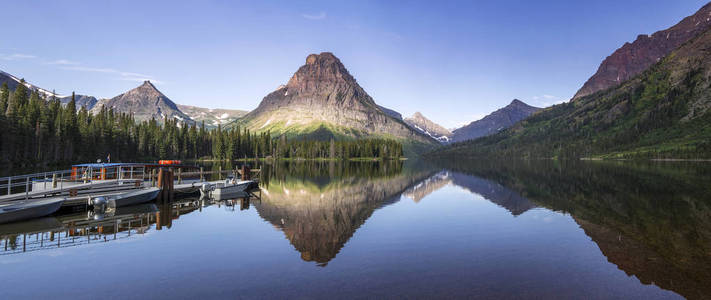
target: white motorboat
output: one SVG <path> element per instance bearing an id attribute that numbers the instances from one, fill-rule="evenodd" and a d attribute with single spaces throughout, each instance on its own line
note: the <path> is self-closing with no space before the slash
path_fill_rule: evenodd
<path id="1" fill-rule="evenodd" d="M 160 189 L 156 187 L 152 187 L 150 188 L 142 189 L 121 194 L 104 196 L 99 196 L 91 199 L 91 203 L 93 204 L 95 209 L 100 208 L 111 207 L 111 208 L 127 206 L 148 202 L 155 199 L 160 191 Z"/>
<path id="2" fill-rule="evenodd" d="M 203 183 L 200 189 L 201 196 L 205 196 L 216 200 L 223 199 L 231 199 L 248 196 L 248 192 L 258 186 L 257 181 L 248 180 L 238 181 L 234 179 L 228 179 L 223 182 L 209 182 Z"/>
<path id="3" fill-rule="evenodd" d="M 62 196 L 61 198 L 55 198 L 31 200 L 24 200 L 16 201 L 5 204 L 0 204 L 0 223 L 6 223 L 42 217 L 49 215 L 57 211 L 65 200 Z"/>

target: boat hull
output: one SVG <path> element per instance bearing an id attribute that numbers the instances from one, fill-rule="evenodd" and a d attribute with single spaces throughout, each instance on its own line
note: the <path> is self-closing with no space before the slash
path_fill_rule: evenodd
<path id="1" fill-rule="evenodd" d="M 144 189 L 113 196 L 109 197 L 109 207 L 121 207 L 139 204 L 148 202 L 156 199 L 161 189 L 153 187 L 153 188 Z"/>
<path id="2" fill-rule="evenodd" d="M 20 201 L 17 203 L 11 204 L 0 207 L 0 224 L 14 222 L 47 216 L 57 211 L 65 200 L 65 198 L 50 198 L 52 199 Z"/>
<path id="3" fill-rule="evenodd" d="M 200 189 L 201 195 L 210 197 L 210 198 L 218 200 L 239 198 L 248 196 L 248 191 L 256 187 L 257 183 L 254 181 L 242 181 L 234 184 L 228 184 L 226 185 L 222 183 L 213 184 L 206 186 Z"/>

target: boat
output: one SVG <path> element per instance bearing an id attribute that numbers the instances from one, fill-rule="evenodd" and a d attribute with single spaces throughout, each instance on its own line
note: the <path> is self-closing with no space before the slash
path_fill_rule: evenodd
<path id="1" fill-rule="evenodd" d="M 88 216 L 91 220 L 98 221 L 113 217 L 120 219 L 129 219 L 131 216 L 152 213 L 158 211 L 158 207 L 153 203 L 144 203 L 135 205 L 119 207 L 120 208 L 110 208 L 102 210 L 94 210 L 89 212 Z"/>
<path id="2" fill-rule="evenodd" d="M 42 217 L 55 213 L 59 209 L 66 198 L 62 197 L 56 197 L 58 198 L 53 198 L 34 200 L 24 200 L 16 201 L 5 204 L 0 204 L 0 223 L 7 223 Z"/>
<path id="3" fill-rule="evenodd" d="M 202 196 L 208 197 L 214 199 L 233 199 L 248 196 L 248 192 L 258 186 L 256 181 L 250 180 L 244 180 L 238 181 L 232 178 L 228 178 L 225 182 L 205 182 L 200 188 L 201 197 Z"/>
<path id="4" fill-rule="evenodd" d="M 150 188 L 142 189 L 121 194 L 104 196 L 100 196 L 92 198 L 91 201 L 95 209 L 100 208 L 102 209 L 108 207 L 113 208 L 133 205 L 148 202 L 155 199 L 160 191 L 160 189 L 156 187 L 152 187 Z"/>

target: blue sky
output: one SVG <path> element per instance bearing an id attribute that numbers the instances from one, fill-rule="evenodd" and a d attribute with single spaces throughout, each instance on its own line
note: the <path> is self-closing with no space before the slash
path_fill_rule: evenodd
<path id="1" fill-rule="evenodd" d="M 3 1 L 3 40 L 0 44 L 0 69 L 23 78 L 36 85 L 65 95 L 74 91 L 103 98 L 112 97 L 136 86 L 145 79 L 151 79 L 160 90 L 177 103 L 214 108 L 254 109 L 264 96 L 289 79 L 310 53 L 333 51 L 378 104 L 395 109 L 407 116 L 417 111 L 447 127 L 455 127 L 481 117 L 517 98 L 533 105 L 543 106 L 569 99 L 605 58 L 624 43 L 635 39 L 638 34 L 648 34 L 669 27 L 699 9 L 706 1 L 511 1 L 292 1 Z"/>

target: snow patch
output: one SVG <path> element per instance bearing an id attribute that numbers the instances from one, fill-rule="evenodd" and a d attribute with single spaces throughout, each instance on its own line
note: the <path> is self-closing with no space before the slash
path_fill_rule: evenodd
<path id="1" fill-rule="evenodd" d="M 272 119 L 271 117 L 270 119 L 265 122 L 260 128 L 260 129 L 265 127 L 271 123 Z"/>

